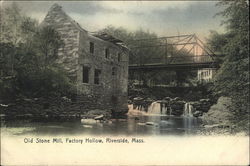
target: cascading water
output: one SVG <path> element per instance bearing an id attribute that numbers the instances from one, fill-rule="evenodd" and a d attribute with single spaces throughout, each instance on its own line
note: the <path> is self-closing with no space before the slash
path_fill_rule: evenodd
<path id="1" fill-rule="evenodd" d="M 172 114 L 172 110 L 171 107 L 167 107 L 169 106 L 165 103 L 161 103 L 161 101 L 156 101 L 152 103 L 148 108 L 147 114 L 155 114 L 166 115 L 170 115 Z"/>
<path id="2" fill-rule="evenodd" d="M 128 105 L 128 107 L 129 109 L 127 114 L 130 115 L 134 116 L 145 115 L 146 114 L 145 110 L 143 106 L 137 106 L 135 109 L 133 105 L 134 104 L 132 104 Z"/>
<path id="3" fill-rule="evenodd" d="M 183 116 L 184 115 L 186 117 L 193 117 L 193 106 L 189 103 L 185 103 L 184 110 Z"/>
<path id="4" fill-rule="evenodd" d="M 140 105 L 141 106 L 138 106 L 134 107 L 133 104 L 132 104 L 128 106 L 129 108 L 128 115 L 172 115 L 172 111 L 171 107 L 170 107 L 165 103 L 161 103 L 161 101 L 154 101 L 156 102 L 152 102 L 150 106 L 149 106 L 147 110 L 149 111 L 146 112 L 144 107 Z"/>
<path id="5" fill-rule="evenodd" d="M 167 106 L 166 108 L 165 104 L 162 104 L 162 114 L 165 115 L 166 115 L 168 110 L 167 111 Z"/>
<path id="6" fill-rule="evenodd" d="M 161 104 L 158 102 L 156 101 L 152 103 L 148 108 L 148 114 L 161 114 Z"/>
<path id="7" fill-rule="evenodd" d="M 172 113 L 172 109 L 173 108 L 169 107 L 169 114 L 171 117 Z"/>

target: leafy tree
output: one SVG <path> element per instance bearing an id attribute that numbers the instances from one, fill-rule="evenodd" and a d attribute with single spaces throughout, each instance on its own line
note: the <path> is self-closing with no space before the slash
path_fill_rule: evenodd
<path id="1" fill-rule="evenodd" d="M 242 0 L 237 0 L 233 1 L 221 1 L 218 5 L 224 6 L 225 10 L 220 13 L 225 19 L 223 23 L 226 26 L 227 30 L 225 34 L 214 33 L 209 40 L 210 46 L 211 44 L 214 50 L 222 52 L 225 56 L 223 60 L 223 63 L 216 76 L 214 84 L 214 90 L 216 95 L 221 96 L 223 95 L 231 97 L 233 103 L 231 109 L 235 115 L 233 121 L 236 120 L 238 124 L 238 122 L 247 122 L 249 117 L 246 115 L 249 115 L 249 5 L 248 1 Z"/>
<path id="2" fill-rule="evenodd" d="M 0 18 L 1 22 L 1 30 L 0 41 L 6 43 L 11 43 L 16 46 L 18 46 L 18 44 L 27 42 L 28 38 L 28 37 L 35 29 L 36 26 L 37 28 L 38 23 L 36 20 L 32 19 L 29 17 L 22 15 L 21 9 L 19 7 L 16 2 L 14 2 L 8 7 L 6 7 L 1 10 Z"/>
<path id="3" fill-rule="evenodd" d="M 15 98 L 26 97 L 42 97 L 55 96 L 70 95 L 75 92 L 75 87 L 71 82 L 63 68 L 56 64 L 55 62 L 57 58 L 58 49 L 63 47 L 63 43 L 58 32 L 52 27 L 47 26 L 39 27 L 36 20 L 34 20 L 21 14 L 21 11 L 15 2 L 11 6 L 1 11 L 1 20 L 4 24 L 1 24 L 0 57 L 0 102 L 14 100 Z"/>
<path id="4" fill-rule="evenodd" d="M 177 53 L 177 48 L 170 44 L 165 49 L 165 41 L 157 39 L 158 37 L 156 34 L 148 31 L 144 31 L 143 29 L 139 29 L 133 32 L 131 32 L 121 27 L 117 28 L 112 26 L 108 26 L 99 32 L 101 33 L 105 32 L 123 41 L 130 48 L 132 53 L 129 56 L 129 64 L 144 64 L 157 63 L 161 63 L 166 60 L 167 62 L 166 55 L 173 56 L 179 56 L 186 55 L 192 56 L 192 54 L 187 52 L 188 51 L 184 49 Z M 150 71 L 152 72 L 140 72 L 130 73 L 130 79 L 134 79 L 141 80 L 145 87 L 149 82 L 155 84 L 169 84 L 174 83 L 173 80 L 177 78 L 177 84 L 180 85 L 184 83 L 190 83 L 189 79 L 190 79 L 196 76 L 192 72 L 188 72 L 180 71 L 176 72 L 175 76 L 173 76 L 175 72 L 157 71 L 159 72 Z M 180 61 L 177 57 L 173 63 L 177 63 Z M 185 61 L 190 61 L 190 58 L 186 58 Z M 147 39 L 145 40 L 139 40 L 141 39 Z M 186 73 L 183 75 L 181 74 Z M 180 76 L 182 77 L 177 77 Z"/>
<path id="5" fill-rule="evenodd" d="M 43 66 L 46 67 L 55 63 L 55 61 L 58 57 L 58 49 L 62 47 L 63 47 L 63 42 L 61 39 L 60 35 L 53 27 L 49 26 L 46 26 L 39 29 L 34 38 L 36 42 L 35 44 L 35 48 L 36 47 L 41 60 L 43 62 Z"/>

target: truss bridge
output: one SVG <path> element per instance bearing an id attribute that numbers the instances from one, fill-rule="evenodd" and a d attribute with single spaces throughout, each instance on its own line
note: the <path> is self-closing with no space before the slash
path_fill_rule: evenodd
<path id="1" fill-rule="evenodd" d="M 164 69 L 174 70 L 183 69 L 181 70 L 190 69 L 215 68 L 218 68 L 218 63 L 216 59 L 216 56 L 211 49 L 210 49 L 194 34 L 190 35 L 186 35 L 172 36 L 158 38 L 142 39 L 129 41 L 127 45 L 131 52 L 130 59 L 129 70 L 152 70 L 157 69 L 155 70 Z"/>

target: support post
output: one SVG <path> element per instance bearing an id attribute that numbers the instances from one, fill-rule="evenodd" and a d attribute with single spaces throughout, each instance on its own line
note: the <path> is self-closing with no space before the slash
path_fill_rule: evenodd
<path id="1" fill-rule="evenodd" d="M 166 65 L 168 61 L 168 42 L 166 37 L 165 42 L 165 56 L 162 57 L 164 57 L 163 61 Z"/>

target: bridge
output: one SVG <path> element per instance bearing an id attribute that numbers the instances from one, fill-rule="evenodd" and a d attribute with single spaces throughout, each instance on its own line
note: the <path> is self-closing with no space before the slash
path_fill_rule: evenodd
<path id="1" fill-rule="evenodd" d="M 196 69 L 209 68 L 218 68 L 219 66 L 216 60 L 216 56 L 211 49 L 210 49 L 194 34 L 190 35 L 186 35 L 172 36 L 158 38 L 142 39 L 130 41 L 127 45 L 131 52 L 130 59 L 129 70 L 131 71 L 136 70 L 134 71 L 143 70 L 159 70 L 163 69 L 176 70 Z"/>

